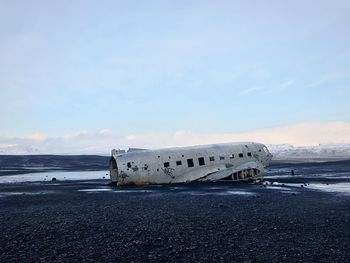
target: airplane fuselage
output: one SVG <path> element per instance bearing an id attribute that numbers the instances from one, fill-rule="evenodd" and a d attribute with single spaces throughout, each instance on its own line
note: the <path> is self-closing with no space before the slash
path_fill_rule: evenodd
<path id="1" fill-rule="evenodd" d="M 268 165 L 272 157 L 267 148 L 264 144 L 249 142 L 243 142 L 241 143 L 231 143 L 170 148 L 156 150 L 122 151 L 113 150 L 110 165 L 110 175 L 111 181 L 119 185 L 132 184 L 140 185 L 147 184 L 154 184 L 177 183 L 196 181 L 215 181 L 228 180 L 237 181 L 261 178 L 264 172 L 264 167 Z"/>

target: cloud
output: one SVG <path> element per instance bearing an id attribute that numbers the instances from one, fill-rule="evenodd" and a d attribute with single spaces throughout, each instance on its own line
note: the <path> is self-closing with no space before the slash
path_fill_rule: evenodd
<path id="1" fill-rule="evenodd" d="M 240 141 L 255 141 L 270 144 L 290 144 L 296 146 L 306 146 L 322 144 L 350 144 L 350 122 L 328 122 L 324 123 L 302 123 L 283 127 L 266 129 L 253 132 L 243 133 L 226 133 L 200 134 L 189 131 L 182 130 L 171 133 L 164 132 L 139 134 L 121 135 L 116 134 L 106 128 L 96 133 L 82 132 L 75 134 L 58 137 L 51 137 L 41 133 L 23 136 L 23 137 L 0 137 L 0 153 L 5 154 L 99 154 L 108 155 L 113 148 L 127 149 L 128 147 L 145 148 L 156 148 L 178 146 L 183 146 Z"/>
<path id="2" fill-rule="evenodd" d="M 321 86 L 330 82 L 335 81 L 341 79 L 349 79 L 350 75 L 350 72 L 342 71 L 340 72 L 335 72 L 323 75 L 318 79 L 309 84 L 308 87 L 313 88 Z"/>
<path id="3" fill-rule="evenodd" d="M 283 90 L 294 84 L 295 81 L 293 80 L 290 80 L 286 81 L 280 84 L 277 88 L 277 89 L 282 90 Z"/>
<path id="4" fill-rule="evenodd" d="M 257 87 L 253 87 L 245 89 L 240 92 L 241 95 L 247 94 L 251 94 L 251 93 L 259 91 L 264 89 L 264 87 L 260 86 L 255 86 Z"/>
<path id="5" fill-rule="evenodd" d="M 105 135 L 110 134 L 113 132 L 109 129 L 101 129 L 99 132 L 99 134 Z"/>
<path id="6" fill-rule="evenodd" d="M 288 80 L 283 82 L 277 86 L 266 91 L 268 93 L 273 93 L 278 91 L 282 91 L 285 90 L 291 86 L 295 83 L 295 80 Z"/>
<path id="7" fill-rule="evenodd" d="M 248 88 L 241 90 L 239 94 L 242 95 L 250 94 L 252 93 L 261 91 L 267 93 L 274 93 L 276 92 L 285 90 L 291 86 L 295 83 L 295 80 L 287 80 L 276 86 L 271 88 L 267 88 L 263 86 L 256 86 L 249 88 Z"/>
<path id="8" fill-rule="evenodd" d="M 42 133 L 32 133 L 34 134 L 30 134 L 23 137 L 26 139 L 37 141 L 44 141 L 49 137 L 46 134 Z"/>

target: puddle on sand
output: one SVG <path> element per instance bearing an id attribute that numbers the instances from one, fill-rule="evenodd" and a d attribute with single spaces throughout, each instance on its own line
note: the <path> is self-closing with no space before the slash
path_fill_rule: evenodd
<path id="1" fill-rule="evenodd" d="M 112 192 L 116 193 L 152 193 L 156 191 L 153 190 L 116 190 Z"/>
<path id="2" fill-rule="evenodd" d="M 251 192 L 245 191 L 220 191 L 222 192 L 216 191 L 210 191 L 206 192 L 198 191 L 183 191 L 185 192 L 181 192 L 181 194 L 193 195 L 198 196 L 202 196 L 215 195 L 219 196 L 236 195 L 249 196 L 256 195 L 256 194 Z"/>
<path id="3" fill-rule="evenodd" d="M 306 184 L 300 183 L 286 183 L 282 184 L 284 185 L 283 187 L 281 183 L 274 183 L 271 185 L 265 184 L 267 185 L 265 185 L 267 189 L 274 189 L 283 191 L 287 192 L 288 191 L 294 190 L 297 188 L 301 189 L 303 188 L 307 189 L 318 190 L 328 192 L 339 193 L 343 194 L 350 195 L 350 183 L 320 183 L 310 182 Z"/>
<path id="4" fill-rule="evenodd" d="M 313 183 L 309 183 L 311 184 L 307 186 L 307 188 L 329 192 L 341 193 L 343 194 L 350 195 L 350 183 L 341 183 L 329 184 Z"/>
<path id="5" fill-rule="evenodd" d="M 266 188 L 269 189 L 279 190 L 286 191 L 290 191 L 293 189 L 283 186 L 267 185 L 266 184 Z"/>
<path id="6" fill-rule="evenodd" d="M 121 193 L 150 193 L 155 191 L 153 190 L 126 190 L 128 189 L 122 190 L 117 190 L 110 188 L 98 188 L 92 189 L 92 188 L 90 189 L 80 189 L 77 191 L 82 192 L 91 193 L 104 192 Z"/>
<path id="7" fill-rule="evenodd" d="M 223 193 L 226 193 L 230 195 L 255 195 L 255 193 L 244 191 L 227 191 Z"/>
<path id="8" fill-rule="evenodd" d="M 187 188 L 185 187 L 172 187 L 168 190 L 172 191 L 179 190 L 183 190 Z"/>
<path id="9" fill-rule="evenodd" d="M 32 192 L 28 192 L 22 191 L 24 192 L 0 192 L 0 197 L 14 196 L 19 195 L 40 195 L 53 194 L 57 194 L 62 192 L 58 191 L 40 191 Z"/>
<path id="10" fill-rule="evenodd" d="M 101 188 L 97 189 L 80 189 L 77 191 L 84 192 L 102 192 L 111 191 L 114 189 L 106 188 Z"/>

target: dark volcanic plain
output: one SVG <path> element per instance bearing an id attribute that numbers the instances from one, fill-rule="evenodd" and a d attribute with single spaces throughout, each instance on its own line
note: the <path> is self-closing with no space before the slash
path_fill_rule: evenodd
<path id="1" fill-rule="evenodd" d="M 107 262 L 139 262 L 143 261 L 160 262 L 201 262 L 205 261 L 242 262 L 350 262 L 350 194 L 314 190 L 309 187 L 312 183 L 333 185 L 349 182 L 350 168 L 349 162 L 344 161 L 330 164 L 295 164 L 277 163 L 271 166 L 268 178 L 268 182 L 279 182 L 273 185 L 230 183 L 197 183 L 161 186 L 135 187 L 118 187 L 109 185 L 109 180 L 64 181 L 0 184 L 0 262 L 88 262 L 92 261 Z M 332 169 L 343 176 L 333 178 L 327 176 Z M 293 167 L 297 176 L 283 176 L 288 174 Z"/>

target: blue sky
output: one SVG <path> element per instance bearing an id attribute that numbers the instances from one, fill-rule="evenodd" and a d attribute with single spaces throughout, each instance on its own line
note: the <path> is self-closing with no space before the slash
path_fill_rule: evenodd
<path id="1" fill-rule="evenodd" d="M 0 6 L 0 89 L 1 93 L 0 116 L 0 135 L 4 138 L 26 138 L 39 133 L 44 138 L 59 138 L 79 133 L 103 134 L 106 129 L 115 136 L 127 136 L 135 134 L 173 134 L 184 131 L 194 134 L 248 134 L 268 129 L 276 129 L 308 123 L 343 123 L 346 127 L 350 122 L 350 1 L 330 1 L 52 1 L 1 1 Z M 318 143 L 333 142 L 326 135 L 322 135 Z M 341 133 L 345 130 L 336 124 Z"/>

